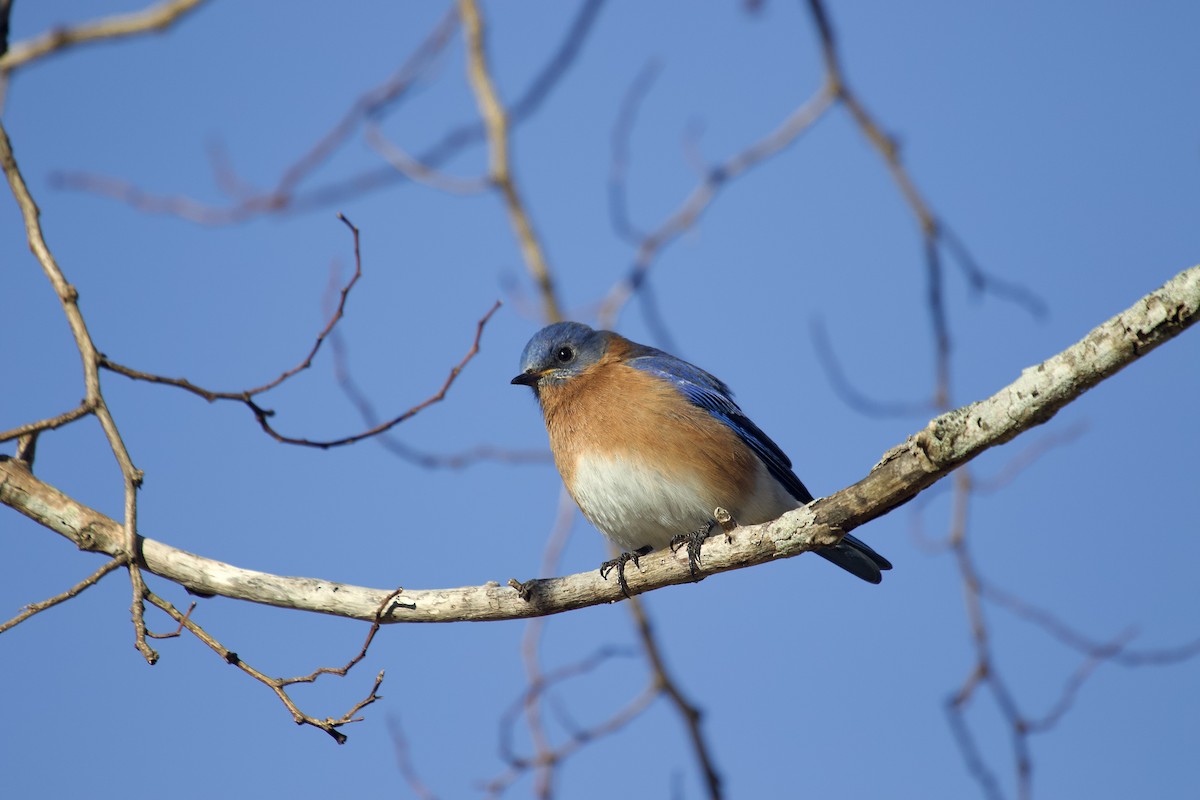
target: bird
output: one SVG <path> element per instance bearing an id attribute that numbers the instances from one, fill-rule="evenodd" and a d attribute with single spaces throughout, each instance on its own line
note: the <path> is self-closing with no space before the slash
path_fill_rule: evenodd
<path id="1" fill-rule="evenodd" d="M 604 578 L 615 568 L 622 591 L 629 595 L 624 573 L 626 563 L 652 551 L 687 544 L 693 576 L 699 562 L 701 544 L 715 526 L 717 509 L 726 509 L 738 524 L 759 524 L 813 501 L 813 496 L 793 471 L 791 459 L 736 405 L 731 388 L 710 373 L 664 351 L 632 341 L 616 333 L 569 321 L 550 324 L 534 334 L 521 353 L 520 372 L 510 383 L 531 387 L 540 406 L 554 459 L 564 485 L 586 518 L 622 551 L 620 556 L 600 566 Z M 837 545 L 814 552 L 866 582 L 878 584 L 892 563 L 857 538 L 846 534 Z"/>

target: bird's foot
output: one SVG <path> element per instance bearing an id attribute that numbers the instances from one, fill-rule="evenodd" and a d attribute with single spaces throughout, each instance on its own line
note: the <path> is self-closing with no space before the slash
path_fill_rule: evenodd
<path id="1" fill-rule="evenodd" d="M 639 558 L 651 552 L 653 548 L 647 545 L 632 552 L 622 552 L 617 558 L 604 562 L 599 570 L 601 577 L 606 580 L 609 574 L 615 569 L 617 573 L 618 581 L 622 592 L 626 597 L 630 597 L 629 590 L 624 573 L 626 562 L 633 561 L 635 567 L 639 566 Z"/>
<path id="2" fill-rule="evenodd" d="M 707 539 L 715 524 L 715 520 L 709 520 L 706 525 L 690 532 L 679 534 L 673 537 L 669 545 L 673 553 L 677 551 L 686 544 L 690 572 L 693 579 L 698 579 L 698 571 L 701 561 L 701 549 L 703 542 Z"/>

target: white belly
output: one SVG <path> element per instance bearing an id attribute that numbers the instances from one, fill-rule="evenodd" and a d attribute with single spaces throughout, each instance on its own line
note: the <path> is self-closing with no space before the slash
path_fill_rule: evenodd
<path id="1" fill-rule="evenodd" d="M 668 474 L 626 457 L 612 455 L 602 457 L 580 456 L 574 465 L 573 495 L 587 519 L 624 551 L 633 551 L 647 545 L 654 549 L 665 547 L 675 535 L 703 528 L 710 522 L 717 507 L 726 508 L 741 524 L 755 524 L 773 519 L 799 505 L 759 462 L 753 493 L 747 497 L 719 497 L 709 490 L 699 473 L 682 470 Z"/>

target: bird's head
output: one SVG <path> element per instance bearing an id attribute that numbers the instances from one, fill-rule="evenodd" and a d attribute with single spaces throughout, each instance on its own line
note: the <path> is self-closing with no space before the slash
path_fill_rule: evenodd
<path id="1" fill-rule="evenodd" d="M 606 331 L 597 331 L 583 324 L 575 322 L 559 322 L 546 327 L 535 334 L 526 345 L 521 357 L 521 373 L 512 379 L 510 383 L 530 386 L 535 392 L 548 385 L 562 384 L 581 374 L 599 361 L 607 349 L 608 335 Z"/>

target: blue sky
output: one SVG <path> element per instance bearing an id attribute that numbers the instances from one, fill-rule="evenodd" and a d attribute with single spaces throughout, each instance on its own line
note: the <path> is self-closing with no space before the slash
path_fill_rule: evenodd
<path id="1" fill-rule="evenodd" d="M 122 178 L 147 191 L 227 205 L 205 153 L 219 140 L 242 181 L 267 188 L 366 90 L 392 74 L 442 16 L 445 4 L 211 4 L 165 35 L 78 49 L 24 69 L 8 86 L 3 119 L 41 210 L 46 234 L 102 352 L 127 365 L 230 391 L 262 383 L 299 361 L 320 329 L 331 266 L 353 264 L 342 211 L 361 229 L 365 274 L 339 327 L 355 378 L 380 414 L 394 415 L 431 395 L 469 346 L 476 322 L 497 298 L 507 301 L 485 330 L 482 350 L 446 398 L 394 432 L 410 447 L 446 454 L 483 444 L 520 451 L 545 447 L 545 433 L 529 391 L 508 385 L 525 341 L 543 323 L 502 206 L 494 195 L 460 196 L 399 184 L 305 211 L 210 227 L 58 186 L 52 176 L 79 169 Z M 1194 3 L 1002 5 L 831 3 L 849 84 L 896 140 L 917 187 L 988 272 L 1032 291 L 1049 310 L 1043 318 L 992 294 L 974 294 L 952 260 L 945 263 L 955 405 L 987 396 L 1200 258 L 1200 82 L 1193 56 L 1200 9 Z M 500 717 L 526 686 L 519 650 L 526 623 L 391 627 L 381 632 L 360 672 L 295 691 L 301 707 L 319 716 L 342 714 L 386 668 L 383 696 L 340 748 L 321 732 L 294 726 L 278 700 L 187 637 L 160 643 L 161 663 L 148 668 L 131 645 L 128 581 L 118 576 L 4 634 L 0 787 L 6 796 L 70 796 L 129 779 L 179 797 L 211 796 L 213 779 L 247 794 L 309 796 L 346 790 L 411 796 L 395 763 L 392 728 L 402 726 L 421 779 L 442 797 L 470 797 L 505 768 L 498 755 Z M 855 532 L 896 564 L 880 587 L 864 585 L 808 555 L 657 592 L 645 599 L 671 668 L 704 715 L 717 766 L 732 797 L 978 797 L 942 710 L 973 664 L 960 578 L 951 558 L 921 545 L 947 530 L 950 494 L 944 490 Z M 917 402 L 930 396 L 934 367 L 920 232 L 880 160 L 843 110 L 835 110 L 784 153 L 729 185 L 694 229 L 662 253 L 650 275 L 658 310 L 677 352 L 729 382 L 746 412 L 791 455 L 799 475 L 817 496 L 850 484 L 930 416 L 865 417 L 842 402 L 819 363 L 811 329 L 820 320 L 857 389 L 881 401 Z M 445 588 L 536 576 L 560 493 L 553 465 L 482 461 L 461 469 L 419 469 L 372 442 L 326 451 L 281 446 L 261 434 L 246 409 L 105 375 L 104 392 L 146 482 L 139 511 L 145 535 L 243 567 L 379 587 Z M 690 148 L 715 163 L 769 132 L 820 85 L 820 56 L 804 5 L 768 2 L 756 15 L 731 2 L 690 7 L 607 3 L 573 64 L 538 111 L 513 134 L 516 173 L 571 315 L 586 322 L 635 255 L 607 216 L 610 133 L 627 89 L 648 62 L 660 67 L 632 131 L 627 203 L 637 226 L 654 229 L 697 184 Z M 977 460 L 974 475 L 985 481 L 1046 437 L 1073 436 L 970 505 L 969 540 L 984 576 L 1102 642 L 1132 630 L 1131 650 L 1172 647 L 1200 637 L 1200 595 L 1196 592 L 1200 336 L 1190 331 L 1084 396 L 1048 424 Z M 1200 735 L 1200 668 L 1196 659 L 1162 667 L 1099 665 L 1055 728 L 1031 739 L 1037 797 L 1182 796 L 1195 782 L 1190 760 Z M 71 408 L 83 394 L 78 357 L 52 291 L 28 251 L 14 203 L 0 201 L 0 288 L 7 330 L 0 430 Z M 619 735 L 592 743 L 559 770 L 559 796 L 704 796 L 678 716 L 661 700 Z M 357 653 L 366 625 L 215 598 L 200 601 L 195 619 L 249 662 L 270 674 L 302 674 Z M 1045 714 L 1084 658 L 1001 608 L 987 608 L 996 662 L 1029 715 Z M 101 562 L 3 508 L 5 616 L 65 589 Z M 498 91 L 509 102 L 522 93 L 557 45 L 577 3 L 485 4 Z M 382 121 L 382 132 L 416 154 L 476 115 L 458 36 L 407 101 Z M 120 474 L 94 420 L 42 437 L 38 476 L 113 517 L 121 512 Z M 324 351 L 312 369 L 266 397 L 280 430 L 317 439 L 362 429 Z M 550 619 L 540 648 L 544 669 L 575 662 L 606 644 L 637 649 L 629 614 L 618 604 Z M 555 692 L 556 703 L 581 727 L 598 722 L 641 691 L 648 669 L 636 656 L 616 658 Z M 1010 736 L 993 703 L 981 695 L 966 717 L 1007 797 L 1014 791 Z M 16 3 L 13 39 L 136 3 Z M 304 187 L 381 166 L 359 131 Z M 560 571 L 586 571 L 607 557 L 602 538 L 578 518 Z M 636 299 L 617 322 L 630 338 L 662 346 Z M 455 176 L 479 176 L 487 156 L 472 146 L 443 166 Z M 152 578 L 154 590 L 186 605 L 183 590 Z M 509 795 L 532 793 L 526 776 Z"/>

